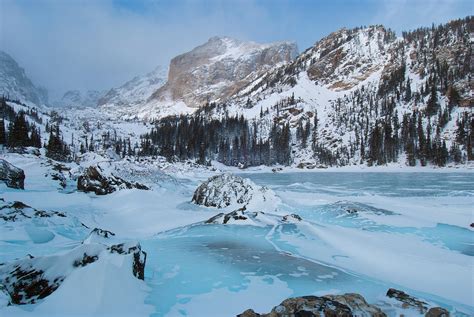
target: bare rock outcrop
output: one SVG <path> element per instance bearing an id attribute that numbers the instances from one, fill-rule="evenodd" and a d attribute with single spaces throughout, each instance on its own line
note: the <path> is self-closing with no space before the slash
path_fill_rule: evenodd
<path id="1" fill-rule="evenodd" d="M 11 164 L 4 159 L 0 159 L 0 181 L 4 182 L 8 187 L 13 188 L 20 189 L 24 189 L 24 185 L 25 175 L 23 170 Z"/>

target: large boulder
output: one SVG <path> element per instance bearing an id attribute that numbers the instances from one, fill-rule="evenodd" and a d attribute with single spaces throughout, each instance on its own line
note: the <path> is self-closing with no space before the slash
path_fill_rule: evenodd
<path id="1" fill-rule="evenodd" d="M 265 187 L 259 186 L 254 183 L 250 180 L 226 173 L 212 177 L 200 185 L 195 191 L 192 200 L 195 204 L 211 207 L 223 208 L 230 207 L 235 209 L 244 207 L 255 210 L 274 210 L 279 201 L 278 197 L 274 193 L 273 191 Z"/>
<path id="2" fill-rule="evenodd" d="M 118 263 L 112 258 L 117 256 L 126 257 L 119 262 L 129 266 L 129 271 L 135 278 L 143 280 L 146 260 L 146 254 L 138 243 L 125 243 L 109 245 L 98 243 L 88 243 L 85 240 L 84 243 L 66 253 L 55 255 L 35 257 L 31 256 L 4 264 L 0 264 L 0 283 L 4 292 L 8 295 L 10 304 L 22 305 L 25 304 L 33 304 L 55 292 L 61 285 L 72 273 L 81 268 L 92 265 L 97 262 L 104 261 L 110 263 Z M 103 234 L 104 231 L 96 231 L 92 234 Z"/>
<path id="3" fill-rule="evenodd" d="M 342 295 L 329 295 L 320 297 L 316 296 L 305 296 L 286 299 L 279 305 L 274 307 L 270 313 L 262 314 L 257 313 L 250 309 L 237 316 L 239 317 L 279 317 L 294 316 L 317 317 L 327 316 L 332 317 L 350 317 L 354 316 L 381 317 L 387 316 L 381 309 L 366 302 L 362 295 L 349 293 Z"/>
<path id="4" fill-rule="evenodd" d="M 146 186 L 138 183 L 129 182 L 119 177 L 112 174 L 108 175 L 98 166 L 89 166 L 84 172 L 78 179 L 77 184 L 77 189 L 81 191 L 88 192 L 93 192 L 97 195 L 105 195 L 114 192 L 119 189 L 130 189 L 135 188 L 145 190 L 150 189 Z"/>
<path id="5" fill-rule="evenodd" d="M 23 170 L 11 164 L 4 159 L 0 159 L 0 181 L 3 181 L 8 187 L 20 189 L 24 189 L 24 185 L 25 175 Z"/>

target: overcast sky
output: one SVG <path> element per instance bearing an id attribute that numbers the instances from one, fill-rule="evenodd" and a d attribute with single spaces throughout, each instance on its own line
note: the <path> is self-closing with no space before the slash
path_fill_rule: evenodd
<path id="1" fill-rule="evenodd" d="M 244 40 L 263 42 L 288 40 L 297 42 L 300 52 L 324 36 L 343 27 L 382 24 L 393 29 L 399 34 L 403 30 L 445 22 L 451 19 L 465 17 L 474 13 L 473 0 L 392 0 L 388 1 L 374 0 L 345 1 L 333 0 L 269 0 L 265 1 L 249 0 L 214 0 L 210 1 L 182 0 L 99 0 L 95 1 L 65 0 L 0 0 L 0 49 L 10 54 L 25 70 L 34 83 L 48 88 L 53 98 L 69 89 L 107 89 L 119 85 L 137 75 L 151 71 L 158 65 L 167 66 L 171 57 L 189 50 L 215 35 L 225 35 Z"/>

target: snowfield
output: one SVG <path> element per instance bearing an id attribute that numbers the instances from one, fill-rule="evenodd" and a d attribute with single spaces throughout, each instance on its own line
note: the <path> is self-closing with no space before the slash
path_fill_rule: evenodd
<path id="1" fill-rule="evenodd" d="M 29 154 L 2 153 L 2 158 L 25 171 L 25 190 L 14 189 L 0 183 L 0 197 L 4 206 L 17 200 L 31 207 L 23 210 L 30 216 L 36 211 L 61 212 L 65 217 L 18 217 L 16 221 L 0 220 L 0 264 L 26 260 L 28 254 L 37 257 L 45 256 L 51 261 L 50 270 L 66 278 L 56 291 L 33 304 L 8 306 L 9 296 L 3 292 L 0 298 L 0 316 L 234 316 L 249 308 L 262 312 L 269 310 L 287 297 L 357 292 L 392 316 L 401 313 L 418 316 L 420 312 L 403 309 L 401 303 L 384 295 L 392 286 L 423 300 L 431 306 L 441 306 L 458 316 L 474 314 L 473 293 L 473 260 L 474 252 L 472 207 L 474 203 L 474 186 L 471 169 L 421 169 L 424 173 L 401 171 L 395 165 L 369 174 L 363 169 L 310 170 L 286 169 L 273 173 L 270 168 L 234 169 L 214 164 L 207 168 L 181 163 L 171 164 L 158 160 L 113 160 L 97 155 L 86 154 L 78 163 L 67 163 L 66 184 L 64 188 L 51 177 L 53 164 L 46 159 Z M 61 255 L 79 252 L 83 240 L 98 246 L 104 241 L 87 239 L 92 229 L 96 227 L 114 232 L 113 243 L 139 241 L 147 256 L 144 282 L 131 275 L 130 257 L 104 253 L 96 261 L 72 271 Z M 234 202 L 223 208 L 199 206 L 191 201 L 195 190 L 211 176 L 221 175 L 223 171 L 232 172 L 245 180 L 243 184 L 253 193 L 253 200 L 223 224 L 224 215 L 243 206 Z M 77 176 L 89 165 L 95 165 L 126 180 L 145 184 L 150 190 L 124 189 L 102 196 L 76 191 Z M 223 191 L 232 191 L 232 185 L 218 184 Z M 266 186 L 265 195 L 260 195 L 259 186 Z"/>

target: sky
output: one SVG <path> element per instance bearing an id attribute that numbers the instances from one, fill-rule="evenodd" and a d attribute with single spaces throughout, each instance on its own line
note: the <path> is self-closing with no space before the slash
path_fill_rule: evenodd
<path id="1" fill-rule="evenodd" d="M 74 89 L 83 90 L 91 89 L 104 90 L 119 86 L 137 75 L 145 74 L 160 65 L 167 67 L 171 58 L 207 41 L 212 35 L 229 36 L 239 39 L 259 42 L 288 41 L 296 42 L 301 52 L 326 35 L 343 27 L 352 27 L 377 24 L 382 24 L 396 31 L 399 36 L 401 31 L 440 23 L 474 14 L 474 1 L 468 0 L 302 0 L 95 0 L 0 0 L 0 49 L 8 53 L 25 69 L 27 74 L 37 86 L 46 87 L 50 93 L 50 99 L 58 99 L 65 91 Z"/>

